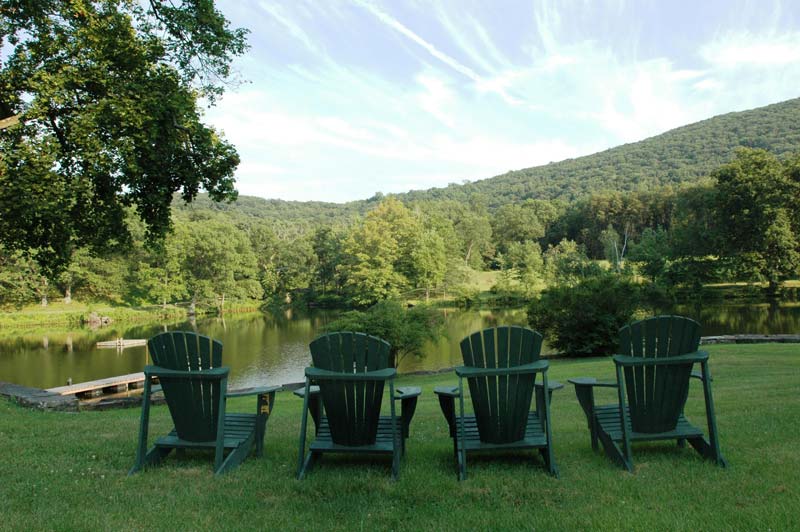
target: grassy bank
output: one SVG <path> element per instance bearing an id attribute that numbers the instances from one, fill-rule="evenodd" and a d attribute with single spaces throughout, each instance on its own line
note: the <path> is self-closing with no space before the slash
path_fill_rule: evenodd
<path id="1" fill-rule="evenodd" d="M 95 314 L 99 317 L 106 317 L 115 323 L 139 323 L 169 320 L 183 320 L 187 318 L 187 306 L 168 305 L 165 309 L 161 306 L 133 307 L 103 303 L 87 303 L 75 301 L 69 304 L 58 301 L 49 304 L 45 307 L 33 305 L 0 313 L 0 327 L 32 327 L 39 326 L 62 327 L 77 327 L 89 321 L 90 315 Z M 225 313 L 253 312 L 259 310 L 259 301 L 244 303 L 230 303 L 225 306 Z M 197 306 L 198 317 L 217 314 L 216 307 Z"/>
<path id="2" fill-rule="evenodd" d="M 133 460 L 139 409 L 69 414 L 33 412 L 0 400 L 1 493 L 0 529 L 154 529 L 158 530 L 235 529 L 407 530 L 428 529 L 519 529 L 764 530 L 794 529 L 800 509 L 800 457 L 795 448 L 800 437 L 798 384 L 800 372 L 800 346 L 792 345 L 711 346 L 715 398 L 722 448 L 731 465 L 726 471 L 703 461 L 692 450 L 665 443 L 635 445 L 636 475 L 627 474 L 590 448 L 585 420 L 570 386 L 555 394 L 553 404 L 554 445 L 562 479 L 549 478 L 533 453 L 514 454 L 498 459 L 470 459 L 469 480 L 459 484 L 454 473 L 450 441 L 432 387 L 455 382 L 451 375 L 400 378 L 401 383 L 424 387 L 398 483 L 390 481 L 387 459 L 325 457 L 304 482 L 294 480 L 301 401 L 287 393 L 280 393 L 267 432 L 264 459 L 251 458 L 230 475 L 214 479 L 207 455 L 191 455 L 186 460 L 168 459 L 166 465 L 130 478 L 125 475 Z M 550 378 L 566 382 L 567 377 L 583 375 L 609 377 L 613 372 L 610 360 L 552 361 Z M 702 425 L 702 390 L 694 381 L 686 414 Z M 153 411 L 154 434 L 168 430 L 169 416 L 164 406 Z M 232 400 L 229 407 L 251 410 L 252 400 Z"/>

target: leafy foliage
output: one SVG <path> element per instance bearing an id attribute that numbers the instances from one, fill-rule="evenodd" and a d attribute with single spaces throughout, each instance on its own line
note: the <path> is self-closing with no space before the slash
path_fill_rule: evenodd
<path id="1" fill-rule="evenodd" d="M 176 190 L 187 203 L 203 188 L 213 200 L 234 199 L 233 172 L 240 160 L 234 148 L 201 122 L 196 100 L 200 94 L 212 98 L 220 93 L 229 72 L 228 62 L 245 51 L 244 30 L 232 30 L 210 0 L 132 2 L 125 0 L 60 2 L 11 0 L 0 5 L 0 38 L 11 46 L 0 68 L 0 118 L 20 116 L 20 124 L 0 131 L 0 240 L 7 248 L 32 254 L 47 274 L 63 271 L 76 247 L 89 246 L 101 248 L 130 242 L 125 222 L 126 207 L 134 206 L 152 240 L 161 239 L 170 227 L 170 205 Z"/>
<path id="2" fill-rule="evenodd" d="M 780 281 L 796 274 L 800 265 L 800 227 L 797 223 L 797 212 L 800 207 L 800 182 L 791 171 L 797 166 L 793 160 L 785 168 L 775 156 L 763 150 L 740 150 L 733 161 L 714 172 L 717 183 L 716 209 L 720 227 L 719 249 L 723 255 L 730 256 L 741 264 L 749 264 L 760 277 L 768 280 L 773 291 Z"/>
<path id="3" fill-rule="evenodd" d="M 429 307 L 419 306 L 408 309 L 398 300 L 384 300 L 364 311 L 350 311 L 334 321 L 326 324 L 325 331 L 342 331 L 361 332 L 382 338 L 391 344 L 391 354 L 395 366 L 407 355 L 421 356 L 422 348 L 426 341 L 437 340 L 443 329 L 444 319 L 441 313 Z"/>
<path id="4" fill-rule="evenodd" d="M 489 208 L 494 210 L 503 205 L 530 199 L 557 199 L 573 201 L 604 190 L 615 190 L 621 192 L 641 192 L 667 186 L 675 187 L 687 183 L 693 184 L 702 180 L 718 167 L 730 161 L 739 147 L 762 148 L 781 157 L 794 153 L 800 145 L 800 99 L 795 99 L 751 110 L 727 114 L 678 128 L 645 140 L 617 147 L 595 154 L 541 166 L 513 171 L 502 175 L 466 184 L 452 184 L 445 188 L 414 191 L 398 196 L 405 200 L 428 200 L 445 199 L 466 202 L 470 196 L 477 193 L 489 198 Z"/>
<path id="5" fill-rule="evenodd" d="M 528 307 L 528 318 L 530 326 L 544 333 L 554 347 L 561 352 L 573 356 L 587 356 L 613 353 L 615 350 L 618 330 L 632 319 L 640 303 L 639 288 L 630 278 L 613 273 L 608 272 L 584 278 L 575 285 L 560 284 L 543 291 L 540 298 L 531 301 Z"/>

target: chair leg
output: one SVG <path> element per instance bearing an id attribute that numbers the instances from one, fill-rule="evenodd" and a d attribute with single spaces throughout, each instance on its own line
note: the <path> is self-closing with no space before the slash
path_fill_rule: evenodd
<path id="1" fill-rule="evenodd" d="M 228 472 L 237 467 L 244 461 L 254 444 L 254 440 L 255 434 L 254 434 L 237 447 L 230 452 L 221 464 L 215 471 L 215 475 L 220 475 Z"/>
<path id="2" fill-rule="evenodd" d="M 258 396 L 257 406 L 256 431 L 255 439 L 256 449 L 256 456 L 259 457 L 263 456 L 263 446 L 266 429 L 266 425 L 273 408 L 275 397 L 275 391 L 268 394 L 262 394 Z"/>
<path id="3" fill-rule="evenodd" d="M 546 440 L 547 444 L 545 452 L 545 458 L 549 473 L 558 478 L 558 472 L 553 452 L 552 443 L 552 437 L 550 403 L 550 394 L 546 392 L 549 388 L 549 383 L 546 370 L 543 374 L 543 403 L 544 427 L 546 431 Z"/>
<path id="4" fill-rule="evenodd" d="M 711 388 L 711 378 L 707 360 L 701 364 L 701 368 L 703 377 L 704 393 L 708 431 L 709 433 L 709 443 L 701 439 L 708 447 L 705 453 L 700 453 L 704 456 L 712 460 L 718 465 L 726 468 L 728 464 L 721 452 L 719 443 L 713 399 Z"/>
<path id="5" fill-rule="evenodd" d="M 459 447 L 458 451 L 459 478 L 460 481 L 466 480 L 467 476 L 466 466 L 467 462 L 466 443 L 465 420 L 464 394 L 463 385 L 463 378 L 459 376 L 459 406 L 460 416 L 458 419 L 458 433 Z"/>
<path id="6" fill-rule="evenodd" d="M 392 470 L 392 480 L 396 481 L 399 477 L 400 462 L 401 456 L 401 451 L 396 442 L 394 451 L 393 449 Z"/>
<path id="7" fill-rule="evenodd" d="M 312 470 L 314 465 L 318 459 L 322 455 L 317 451 L 309 451 L 304 460 L 297 474 L 297 479 L 302 480 L 308 472 Z"/>
<path id="8" fill-rule="evenodd" d="M 458 460 L 457 464 L 458 468 L 458 480 L 463 481 L 467 479 L 467 469 L 466 465 L 467 457 L 466 449 L 462 447 L 458 453 Z"/>
<path id="9" fill-rule="evenodd" d="M 310 381 L 306 377 L 305 392 L 303 399 L 304 403 L 302 409 L 301 426 L 300 430 L 297 474 L 296 475 L 298 480 L 302 479 L 306 471 L 310 467 L 311 455 L 311 451 L 304 460 L 307 426 L 307 421 L 309 405 L 310 385 Z"/>
<path id="10" fill-rule="evenodd" d="M 129 470 L 128 475 L 132 475 L 146 467 L 158 464 L 173 450 L 169 447 L 164 447 L 154 446 L 142 457 L 141 461 L 139 461 Z"/>

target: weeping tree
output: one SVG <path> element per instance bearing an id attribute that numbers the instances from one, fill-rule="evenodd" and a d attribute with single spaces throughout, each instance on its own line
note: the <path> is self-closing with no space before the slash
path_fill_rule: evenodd
<path id="1" fill-rule="evenodd" d="M 29 254 L 52 279 L 66 267 L 75 248 L 87 246 L 98 250 L 128 243 L 131 238 L 124 222 L 126 208 L 132 206 L 145 225 L 148 238 L 158 242 L 170 228 L 170 205 L 176 192 L 188 203 L 203 189 L 217 201 L 235 199 L 233 173 L 240 160 L 233 146 L 201 121 L 198 98 L 213 103 L 230 81 L 230 60 L 246 51 L 245 30 L 230 28 L 227 20 L 214 7 L 212 0 L 70 0 L 6 0 L 0 6 L 0 245 Z"/>
<path id="2" fill-rule="evenodd" d="M 364 311 L 350 311 L 325 326 L 326 332 L 337 331 L 361 332 L 379 337 L 390 343 L 391 347 L 390 354 L 393 366 L 397 367 L 402 359 L 408 355 L 422 357 L 425 342 L 437 340 L 443 333 L 444 319 L 442 313 L 430 307 L 422 306 L 407 308 L 398 300 L 383 300 Z"/>

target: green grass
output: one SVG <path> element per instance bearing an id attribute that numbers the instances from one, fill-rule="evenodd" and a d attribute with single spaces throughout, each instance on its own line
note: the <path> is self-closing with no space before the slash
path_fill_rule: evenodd
<path id="1" fill-rule="evenodd" d="M 0 327 L 7 328 L 42 327 L 68 327 L 72 328 L 81 326 L 94 311 L 99 317 L 109 317 L 114 323 L 137 323 L 154 321 L 160 322 L 165 319 L 178 320 L 187 319 L 187 308 L 168 304 L 166 309 L 156 305 L 144 307 L 133 307 L 121 304 L 115 305 L 103 302 L 92 303 L 73 301 L 69 305 L 57 300 L 51 302 L 45 307 L 33 305 L 0 313 Z M 259 301 L 250 302 L 233 302 L 225 304 L 225 312 L 229 314 L 259 311 Z M 217 314 L 217 310 L 214 306 L 198 305 L 197 310 L 199 316 Z"/>
<path id="2" fill-rule="evenodd" d="M 214 478 L 208 455 L 191 455 L 182 461 L 170 457 L 165 465 L 130 478 L 125 475 L 133 460 L 140 409 L 70 414 L 29 411 L 0 400 L 0 494 L 0 530 L 76 529 L 124 529 L 187 530 L 253 529 L 382 530 L 490 529 L 785 530 L 795 528 L 800 507 L 800 394 L 800 346 L 783 344 L 709 347 L 722 449 L 731 465 L 726 471 L 700 459 L 690 448 L 678 449 L 672 442 L 634 445 L 635 475 L 627 474 L 590 447 L 585 420 L 570 385 L 553 396 L 553 424 L 555 452 L 562 478 L 553 480 L 543 470 L 539 457 L 530 452 L 469 461 L 469 480 L 456 481 L 449 437 L 432 387 L 455 382 L 454 376 L 404 377 L 399 382 L 423 386 L 424 391 L 412 427 L 399 482 L 390 481 L 388 458 L 324 458 L 302 483 L 294 480 L 301 401 L 288 393 L 279 393 L 267 433 L 264 459 L 249 458 L 240 468 L 223 478 Z M 552 361 L 550 377 L 563 382 L 570 376 L 610 377 L 613 372 L 610 360 Z M 686 415 L 700 424 L 704 421 L 701 389 L 694 380 Z M 154 408 L 152 435 L 168 431 L 169 417 L 165 407 Z M 254 409 L 251 398 L 231 401 L 230 408 Z"/>

